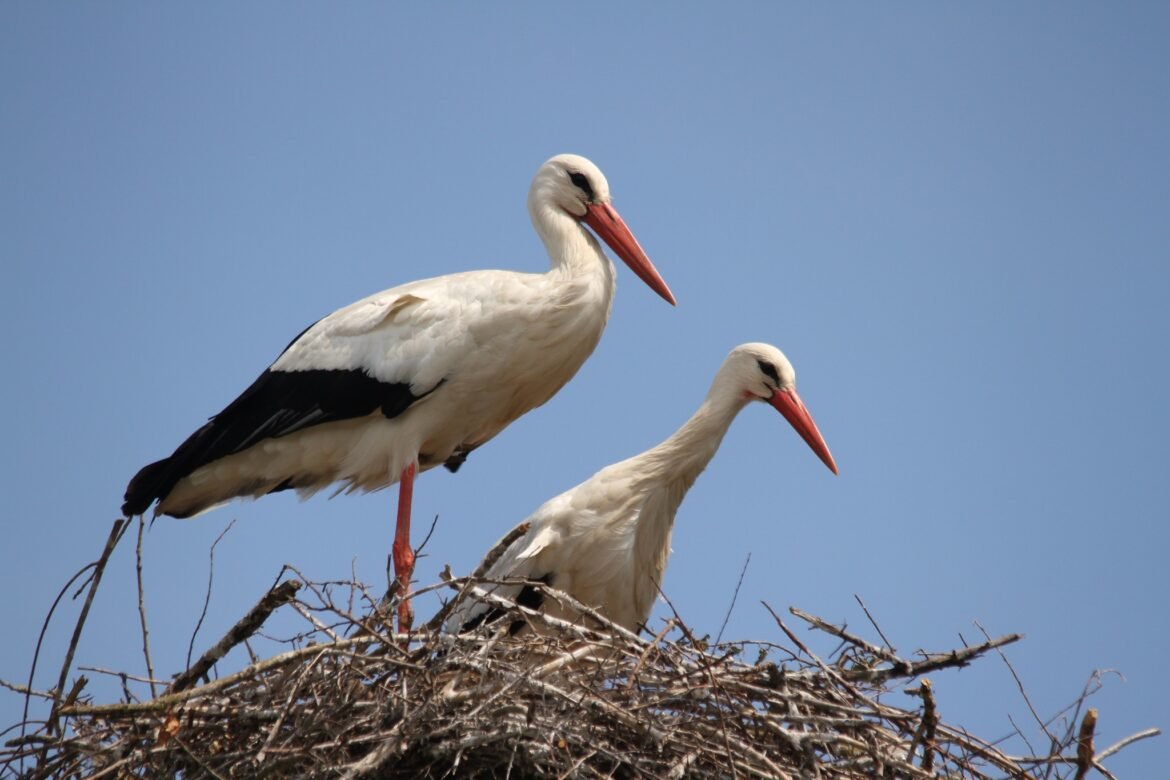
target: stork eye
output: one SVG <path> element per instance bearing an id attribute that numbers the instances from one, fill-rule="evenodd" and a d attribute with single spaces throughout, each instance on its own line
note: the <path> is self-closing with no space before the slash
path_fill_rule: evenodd
<path id="1" fill-rule="evenodd" d="M 778 384 L 780 383 L 778 372 L 774 364 L 770 362 L 762 360 L 758 360 L 757 362 L 760 369 L 765 375 L 769 377 Z"/>
<path id="2" fill-rule="evenodd" d="M 594 201 L 595 196 L 591 185 L 587 177 L 583 174 L 579 172 L 571 172 L 569 176 L 572 183 L 584 192 L 589 202 Z"/>

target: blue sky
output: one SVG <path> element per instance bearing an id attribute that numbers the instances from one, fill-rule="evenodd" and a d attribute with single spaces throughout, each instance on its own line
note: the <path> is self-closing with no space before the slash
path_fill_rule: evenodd
<path id="1" fill-rule="evenodd" d="M 600 4 L 422 5 L 187 4 L 51 5 L 12 2 L 0 8 L 0 300 L 6 515 L 0 566 L 8 640 L 0 646 L 0 678 L 23 680 L 42 617 L 63 581 L 99 551 L 128 479 L 234 398 L 307 323 L 361 296 L 414 279 L 481 267 L 540 271 L 548 265 L 523 208 L 530 177 L 545 158 L 566 150 L 590 156 L 608 176 L 616 205 L 676 294 L 679 308 L 667 307 L 621 266 L 613 318 L 597 352 L 562 393 L 477 452 L 459 474 L 426 473 L 415 490 L 416 528 L 441 518 L 417 577 L 432 582 L 444 564 L 465 572 L 506 528 L 597 469 L 660 442 L 694 410 L 728 349 L 747 340 L 776 343 L 796 364 L 800 388 L 842 470 L 834 479 L 771 409 L 747 408 L 680 510 L 665 591 L 700 632 L 717 632 L 748 552 L 752 557 L 726 637 L 778 639 L 760 602 L 793 605 L 868 631 L 853 594 L 860 594 L 899 650 L 948 648 L 987 631 L 1028 636 L 1007 652 L 1040 713 L 1068 704 L 1094 669 L 1117 669 L 1096 699 L 1101 745 L 1148 726 L 1170 726 L 1165 659 L 1170 651 L 1166 364 L 1170 289 L 1170 11 L 1165 4 L 738 4 Z M 393 492 L 299 503 L 289 494 L 230 506 L 191 522 L 160 520 L 146 537 L 148 597 L 156 667 L 178 672 L 205 592 L 208 547 L 233 518 L 238 521 L 217 549 L 216 582 L 200 646 L 214 640 L 260 595 L 286 561 L 316 578 L 383 581 L 395 499 Z M 965 671 L 933 676 L 943 718 L 991 737 L 1032 722 L 1007 668 L 992 657 Z M 141 670 L 131 544 L 116 554 L 77 658 L 84 665 Z M 1170 761 L 1165 737 L 1133 746 L 1109 764 L 1122 776 L 1143 777 Z M 39 687 L 51 686 L 74 612 L 54 623 Z M 20 700 L 0 694 L 0 724 L 17 720 Z"/>

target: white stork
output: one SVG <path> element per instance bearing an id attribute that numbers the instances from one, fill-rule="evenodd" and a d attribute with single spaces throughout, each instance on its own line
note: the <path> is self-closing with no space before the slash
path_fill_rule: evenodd
<path id="1" fill-rule="evenodd" d="M 405 284 L 371 296 L 332 313 L 298 335 L 248 389 L 179 446 L 170 457 L 143 467 L 128 484 L 122 509 L 126 517 L 142 514 L 157 500 L 155 514 L 189 518 L 232 499 L 295 489 L 304 498 L 336 482 L 337 492 L 372 491 L 400 482 L 393 561 L 403 597 L 399 610 L 399 625 L 409 627 L 411 615 L 407 597 L 414 561 L 409 535 L 411 496 L 416 473 L 442 464 L 454 472 L 470 453 L 524 413 L 547 402 L 573 376 L 596 347 L 609 316 L 615 291 L 615 270 L 586 224 L 645 282 L 672 305 L 675 298 L 613 206 L 606 178 L 592 162 L 577 155 L 559 155 L 542 164 L 532 181 L 527 202 L 530 218 L 550 257 L 552 267 L 545 274 L 495 270 L 459 273 Z"/>
<path id="2" fill-rule="evenodd" d="M 528 529 L 507 547 L 484 575 L 490 579 L 517 578 L 545 583 L 600 611 L 617 624 L 636 632 L 649 615 L 670 554 L 670 539 L 676 512 L 690 487 L 712 459 L 735 416 L 751 401 L 765 401 L 777 409 L 835 475 L 838 470 L 825 441 L 796 391 L 794 367 L 776 347 L 761 343 L 747 343 L 732 350 L 717 373 L 706 398 L 690 419 L 669 438 L 650 450 L 600 470 L 588 480 L 546 502 L 524 522 Z M 518 584 L 492 586 L 495 593 L 525 606 L 566 620 L 580 617 L 543 596 L 539 588 Z M 448 630 L 465 630 L 499 618 L 501 611 L 469 599 L 448 618 Z M 513 634 L 524 625 L 518 622 L 509 627 Z"/>

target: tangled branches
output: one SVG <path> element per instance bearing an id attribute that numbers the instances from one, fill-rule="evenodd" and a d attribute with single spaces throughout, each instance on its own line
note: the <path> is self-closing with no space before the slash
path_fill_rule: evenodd
<path id="1" fill-rule="evenodd" d="M 650 639 L 632 634 L 593 613 L 596 631 L 517 607 L 487 592 L 483 578 L 446 579 L 424 591 L 449 587 L 459 600 L 475 594 L 507 612 L 498 627 L 525 620 L 532 629 L 516 636 L 492 627 L 458 637 L 439 630 L 445 611 L 409 637 L 391 632 L 392 599 L 375 599 L 358 582 L 318 584 L 289 579 L 273 588 L 236 626 L 157 696 L 96 705 L 77 690 L 41 694 L 54 702 L 52 719 L 34 733 L 9 741 L 0 756 L 5 766 L 29 778 L 174 777 L 652 777 L 887 778 L 1085 777 L 1111 751 L 1093 752 L 1094 709 L 1044 756 L 1015 756 L 942 721 L 926 672 L 961 666 L 1020 637 L 1011 635 L 955 651 L 904 658 L 799 609 L 791 613 L 814 629 L 832 634 L 842 643 L 830 658 L 818 659 L 774 612 L 777 627 L 790 643 L 738 642 L 708 646 L 676 617 Z M 307 627 L 280 652 L 227 676 L 209 680 L 207 673 L 229 650 L 254 634 L 273 610 L 287 606 L 301 613 Z M 915 679 L 922 708 L 909 710 L 881 703 L 882 695 Z M 545 598 L 572 599 L 547 588 Z"/>

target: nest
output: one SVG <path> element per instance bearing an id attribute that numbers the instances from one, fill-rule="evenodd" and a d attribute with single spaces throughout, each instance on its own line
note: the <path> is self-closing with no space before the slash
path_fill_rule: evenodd
<path id="1" fill-rule="evenodd" d="M 1083 708 L 1084 694 L 1063 716 L 1059 732 L 1045 726 L 1044 755 L 1009 755 L 990 742 L 942 722 L 927 673 L 961 666 L 1020 637 L 1012 634 L 960 649 L 905 658 L 801 610 L 789 610 L 803 624 L 832 636 L 838 649 L 821 660 L 774 612 L 778 640 L 709 644 L 674 616 L 654 634 L 631 634 L 554 589 L 531 583 L 587 617 L 572 624 L 512 604 L 487 592 L 494 581 L 448 576 L 424 591 L 449 588 L 453 598 L 434 620 L 407 636 L 391 630 L 394 596 L 374 597 L 359 583 L 311 583 L 289 578 L 274 588 L 195 664 L 151 698 L 98 705 L 84 695 L 84 682 L 40 694 L 53 703 L 49 719 L 0 748 L 0 767 L 29 778 L 207 777 L 212 778 L 645 777 L 890 778 L 1083 777 L 1093 768 L 1111 778 L 1101 761 L 1147 731 L 1097 754 L 1093 746 L 1096 710 Z M 304 630 L 286 641 L 282 651 L 215 680 L 207 675 L 230 649 L 250 639 L 276 609 L 295 610 L 304 619 Z M 440 631 L 443 619 L 460 599 L 473 596 L 490 601 L 505 617 L 468 635 Z M 915 695 L 920 703 L 909 710 L 881 702 L 894 690 Z"/>

